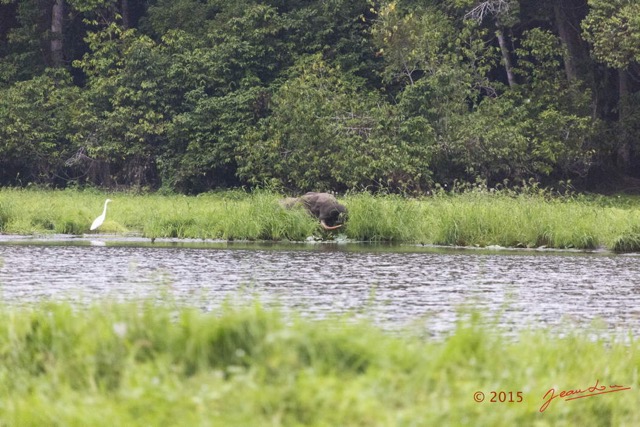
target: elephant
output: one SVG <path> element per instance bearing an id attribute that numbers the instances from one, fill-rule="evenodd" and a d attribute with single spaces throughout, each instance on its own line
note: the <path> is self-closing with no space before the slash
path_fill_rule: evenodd
<path id="1" fill-rule="evenodd" d="M 286 198 L 281 203 L 284 207 L 289 209 L 299 205 L 304 206 L 308 213 L 320 220 L 320 225 L 326 230 L 334 230 L 343 226 L 347 213 L 346 207 L 338 202 L 334 196 L 328 193 L 309 192 L 297 198 Z"/>

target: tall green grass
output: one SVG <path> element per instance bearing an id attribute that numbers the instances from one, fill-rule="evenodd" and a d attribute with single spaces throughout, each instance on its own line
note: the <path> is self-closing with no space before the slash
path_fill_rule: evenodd
<path id="1" fill-rule="evenodd" d="M 453 334 L 443 340 L 426 340 L 413 334 L 386 333 L 369 324 L 333 319 L 310 321 L 256 306 L 237 310 L 227 308 L 211 313 L 148 303 L 103 303 L 80 309 L 61 303 L 40 303 L 28 308 L 0 308 L 0 426 L 149 426 L 172 425 L 205 426 L 394 426 L 471 425 L 478 426 L 545 425 L 639 425 L 640 349 L 637 342 L 626 343 L 597 341 L 575 333 L 561 339 L 542 332 L 523 333 L 516 339 L 507 339 L 481 325 L 477 316 L 461 323 Z M 630 386 L 632 390 L 570 401 L 556 399 L 543 414 L 539 410 L 550 387 L 557 390 L 586 389 L 596 383 Z M 516 394 L 521 391 L 522 402 L 491 402 L 492 392 Z M 485 402 L 476 402 L 473 395 L 480 390 L 485 396 Z"/>
<path id="2" fill-rule="evenodd" d="M 601 223 L 607 213 L 604 209 L 588 203 L 577 201 L 551 200 L 541 197 L 524 196 L 512 197 L 497 195 L 465 194 L 454 197 L 439 197 L 432 208 L 441 212 L 431 235 L 434 242 L 439 244 L 472 245 L 484 246 L 495 245 L 514 247 L 541 247 L 593 249 L 606 243 L 610 238 L 610 230 Z M 618 226 L 623 226 L 623 216 Z"/>
<path id="3" fill-rule="evenodd" d="M 264 192 L 248 193 L 234 191 L 218 194 L 206 194 L 196 197 L 172 195 L 145 194 L 141 195 L 125 193 L 106 194 L 88 191 L 35 191 L 4 189 L 0 191 L 0 230 L 6 233 L 21 234 L 55 233 L 72 234 L 89 233 L 90 222 L 102 212 L 104 201 L 109 196 L 113 201 L 109 205 L 105 222 L 95 233 L 139 233 L 150 238 L 181 238 L 263 240 L 302 240 L 314 233 L 317 223 L 300 209 L 285 210 L 278 203 L 279 195 Z"/>
<path id="4" fill-rule="evenodd" d="M 349 221 L 346 231 L 349 237 L 360 240 L 369 240 L 413 242 L 429 244 L 485 247 L 492 245 L 529 248 L 536 247 L 591 249 L 602 247 L 620 251 L 640 251 L 640 201 L 627 199 L 618 202 L 616 198 L 589 197 L 550 197 L 546 194 L 516 194 L 505 192 L 489 192 L 483 191 L 458 194 L 438 194 L 424 199 L 407 199 L 395 196 L 377 196 L 362 194 L 347 197 L 345 202 L 349 209 Z"/>
<path id="5" fill-rule="evenodd" d="M 152 239 L 162 237 L 239 240 L 305 240 L 309 235 L 327 239 L 339 233 L 351 239 L 363 241 L 388 241 L 445 245 L 568 248 L 584 249 L 607 248 L 621 252 L 640 251 L 640 200 L 630 198 L 573 196 L 559 198 L 543 193 L 516 194 L 509 192 L 471 191 L 454 195 L 442 193 L 419 199 L 412 199 L 389 195 L 352 194 L 340 199 L 349 209 L 347 225 L 333 233 L 321 231 L 318 223 L 301 209 L 284 210 L 278 202 L 284 195 L 263 191 L 251 193 L 239 191 L 205 194 L 195 197 L 174 195 L 114 193 L 110 194 L 88 191 L 49 191 L 2 189 L 0 193 L 0 232 L 17 234 L 58 233 L 87 234 L 92 220 L 100 214 L 106 196 L 114 200 L 109 206 L 106 220 L 98 233 L 139 233 Z"/>

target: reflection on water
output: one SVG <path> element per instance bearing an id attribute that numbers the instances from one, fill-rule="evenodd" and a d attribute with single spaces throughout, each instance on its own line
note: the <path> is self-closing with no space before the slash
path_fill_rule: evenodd
<path id="1" fill-rule="evenodd" d="M 610 331 L 640 332 L 640 268 L 638 256 L 602 254 L 509 251 L 447 250 L 409 246 L 396 247 L 340 244 L 290 245 L 264 245 L 191 242 L 187 244 L 161 242 L 151 245 L 135 239 L 124 242 L 105 242 L 105 246 L 95 245 L 96 240 L 63 241 L 57 244 L 6 239 L 0 242 L 0 295 L 8 304 L 22 304 L 41 299 L 84 301 L 105 297 L 121 300 L 159 295 L 166 291 L 179 302 L 209 309 L 219 306 L 229 297 L 237 304 L 248 303 L 258 296 L 266 305 L 275 304 L 315 317 L 338 313 L 352 313 L 373 318 L 387 328 L 418 322 L 434 335 L 452 330 L 460 307 L 470 306 L 495 317 L 506 330 L 543 326 L 561 329 L 567 326 L 589 326 L 596 317 Z"/>

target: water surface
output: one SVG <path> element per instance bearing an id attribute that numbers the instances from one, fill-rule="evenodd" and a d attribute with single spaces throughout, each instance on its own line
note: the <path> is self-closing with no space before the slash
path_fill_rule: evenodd
<path id="1" fill-rule="evenodd" d="M 193 305 L 210 311 L 229 299 L 235 304 L 251 304 L 256 296 L 266 305 L 276 304 L 312 317 L 323 317 L 334 313 L 369 317 L 382 326 L 391 328 L 417 324 L 431 335 L 439 335 L 453 328 L 462 308 L 473 307 L 496 319 L 500 328 L 508 332 L 528 327 L 542 327 L 560 331 L 570 328 L 591 328 L 594 324 L 608 333 L 623 334 L 640 332 L 640 256 L 604 253 L 519 251 L 456 250 L 430 247 L 370 245 L 337 243 L 272 245 L 248 243 L 150 241 L 143 239 L 81 239 L 58 236 L 54 239 L 27 239 L 2 236 L 0 240 L 0 297 L 8 304 L 25 304 L 45 299 L 85 302 L 106 298 L 121 300 L 168 295 L 179 303 Z"/>

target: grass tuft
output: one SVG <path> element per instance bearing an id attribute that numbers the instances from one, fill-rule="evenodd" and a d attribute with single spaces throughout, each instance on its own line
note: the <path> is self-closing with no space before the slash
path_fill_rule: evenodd
<path id="1" fill-rule="evenodd" d="M 613 251 L 620 253 L 633 252 L 640 252 L 640 225 L 635 225 L 627 231 L 622 234 L 617 238 L 615 240 L 612 247 Z"/>

